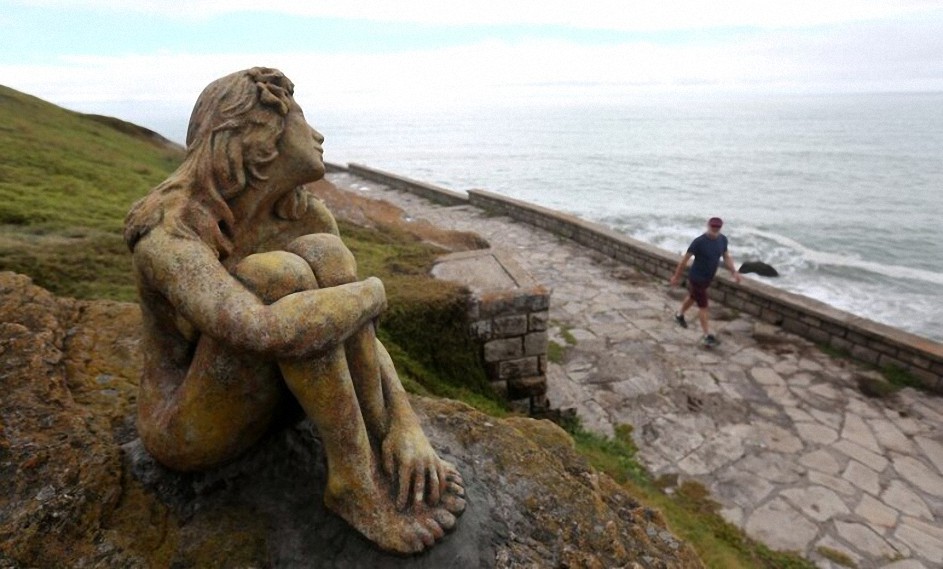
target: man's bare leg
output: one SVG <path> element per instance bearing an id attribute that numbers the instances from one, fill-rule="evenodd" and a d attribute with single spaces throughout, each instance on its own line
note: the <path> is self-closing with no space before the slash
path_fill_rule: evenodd
<path id="1" fill-rule="evenodd" d="M 709 335 L 709 311 L 708 307 L 704 307 L 698 309 L 698 317 L 703 331 L 705 335 Z"/>

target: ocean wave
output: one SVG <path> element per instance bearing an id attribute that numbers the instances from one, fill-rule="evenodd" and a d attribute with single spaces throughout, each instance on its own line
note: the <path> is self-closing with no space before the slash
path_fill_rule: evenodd
<path id="1" fill-rule="evenodd" d="M 753 228 L 741 228 L 742 232 L 760 237 L 776 243 L 800 255 L 803 260 L 822 266 L 852 268 L 896 279 L 900 278 L 940 285 L 943 285 L 943 273 L 935 272 L 911 267 L 873 262 L 852 256 L 816 250 L 806 246 L 792 238 L 774 233 Z"/>

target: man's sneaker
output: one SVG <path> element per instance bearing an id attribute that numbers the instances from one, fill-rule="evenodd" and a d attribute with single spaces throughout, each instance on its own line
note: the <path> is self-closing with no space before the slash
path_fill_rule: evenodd
<path id="1" fill-rule="evenodd" d="M 702 341 L 705 346 L 711 347 L 716 346 L 719 342 L 713 334 L 708 334 L 704 336 Z"/>
<path id="2" fill-rule="evenodd" d="M 675 321 L 683 328 L 688 328 L 688 325 L 683 314 L 676 314 L 674 317 Z"/>

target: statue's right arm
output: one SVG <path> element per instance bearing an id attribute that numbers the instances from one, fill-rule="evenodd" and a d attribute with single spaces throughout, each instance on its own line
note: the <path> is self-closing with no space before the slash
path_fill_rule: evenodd
<path id="1" fill-rule="evenodd" d="M 336 346 L 377 316 L 384 309 L 385 297 L 382 283 L 375 278 L 334 287 L 291 294 L 269 305 L 265 304 L 227 271 L 217 258 L 215 251 L 201 241 L 173 236 L 158 226 L 135 244 L 134 265 L 150 287 L 160 292 L 177 311 L 201 331 L 233 347 L 283 358 L 301 357 L 320 352 Z"/>

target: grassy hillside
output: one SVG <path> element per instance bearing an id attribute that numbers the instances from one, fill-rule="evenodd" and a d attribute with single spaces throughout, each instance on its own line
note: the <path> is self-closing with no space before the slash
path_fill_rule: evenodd
<path id="1" fill-rule="evenodd" d="M 134 300 L 135 296 L 130 269 L 130 260 L 121 238 L 122 222 L 130 204 L 167 176 L 183 158 L 183 149 L 140 127 L 113 118 L 75 113 L 0 85 L 0 260 L 0 270 L 11 270 L 30 275 L 37 283 L 61 295 L 94 298 Z"/>

